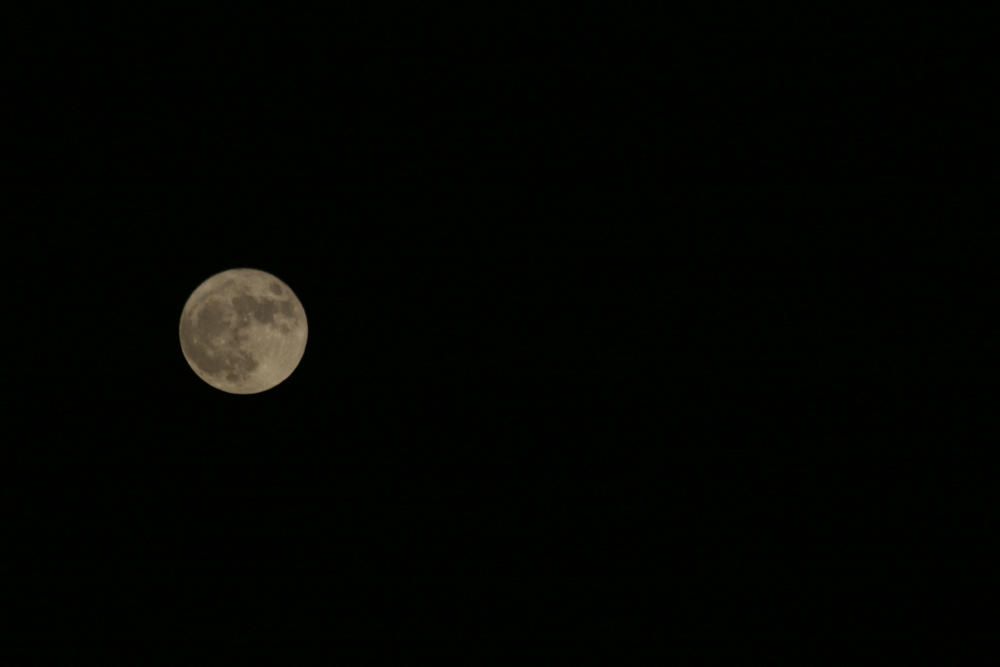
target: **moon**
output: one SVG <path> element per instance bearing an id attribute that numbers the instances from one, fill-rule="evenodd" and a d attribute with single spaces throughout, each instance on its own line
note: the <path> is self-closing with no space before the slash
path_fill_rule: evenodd
<path id="1" fill-rule="evenodd" d="M 217 273 L 200 284 L 189 297 L 182 311 L 179 330 L 181 349 L 188 364 L 199 377 L 214 388 L 233 394 L 254 394 L 266 391 L 284 382 L 298 366 L 303 356 L 308 336 L 308 324 L 302 304 L 292 290 L 281 280 L 266 272 L 249 268 L 236 268 Z"/>

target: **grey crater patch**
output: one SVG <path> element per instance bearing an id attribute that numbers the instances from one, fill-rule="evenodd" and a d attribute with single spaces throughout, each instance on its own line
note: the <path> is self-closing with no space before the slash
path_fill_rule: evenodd
<path id="1" fill-rule="evenodd" d="M 215 342 L 218 337 L 228 338 L 230 334 L 230 319 L 220 303 L 209 301 L 191 318 L 184 318 L 181 328 L 182 338 L 191 344 L 186 346 L 186 351 L 196 366 L 205 373 L 214 376 L 224 371 L 228 366 L 226 356 L 217 349 Z"/>
<path id="2" fill-rule="evenodd" d="M 259 299 L 249 295 L 242 294 L 232 298 L 232 303 L 237 313 L 240 317 L 242 321 L 249 321 L 250 315 L 259 322 L 265 324 L 273 323 L 275 314 L 278 310 L 278 303 L 272 299 L 265 297 Z"/>
<path id="3" fill-rule="evenodd" d="M 255 319 L 259 322 L 266 324 L 271 324 L 274 320 L 274 316 L 278 309 L 278 305 L 272 299 L 264 299 L 259 302 L 253 314 Z"/>
<path id="4" fill-rule="evenodd" d="M 227 356 L 227 368 L 228 372 L 225 378 L 231 382 L 241 382 L 247 379 L 259 365 L 258 361 L 246 351 L 241 350 L 237 351 L 231 351 Z"/>
<path id="5" fill-rule="evenodd" d="M 181 333 L 186 353 L 197 368 L 207 375 L 215 377 L 225 374 L 225 378 L 231 382 L 238 382 L 246 379 L 259 365 L 258 361 L 247 351 L 234 347 L 250 339 L 244 330 L 245 326 L 237 323 L 259 306 L 252 297 L 241 295 L 231 299 L 237 317 L 234 322 L 233 311 L 217 299 L 209 299 L 191 317 L 182 319 Z"/>

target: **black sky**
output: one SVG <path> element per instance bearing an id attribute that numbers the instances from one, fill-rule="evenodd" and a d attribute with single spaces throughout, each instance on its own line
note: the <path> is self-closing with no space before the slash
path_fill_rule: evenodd
<path id="1" fill-rule="evenodd" d="M 442 16 L 369 22 L 358 16 L 186 16 L 178 29 L 140 11 L 128 16 L 61 15 L 7 67 L 17 120 L 7 126 L 3 247 L 8 278 L 7 408 L 4 579 L 14 621 L 3 643 L 16 655 L 79 655 L 111 645 L 146 665 L 160 646 L 219 647 L 224 655 L 271 641 L 349 664 L 417 664 L 427 652 L 451 652 L 472 664 L 502 657 L 511 642 L 540 662 L 581 650 L 613 665 L 666 652 L 731 660 L 795 635 L 818 645 L 880 632 L 922 632 L 915 597 L 937 609 L 974 608 L 981 580 L 971 573 L 996 554 L 992 443 L 995 263 L 993 98 L 975 82 L 976 41 L 951 49 L 955 35 L 929 14 L 904 31 L 838 17 L 638 17 L 604 25 L 600 11 L 573 15 Z M 299 370 L 278 389 L 255 396 L 223 395 L 196 379 L 181 355 L 176 328 L 185 299 L 207 275 L 242 265 L 273 272 L 294 288 L 309 315 L 310 341 Z"/>

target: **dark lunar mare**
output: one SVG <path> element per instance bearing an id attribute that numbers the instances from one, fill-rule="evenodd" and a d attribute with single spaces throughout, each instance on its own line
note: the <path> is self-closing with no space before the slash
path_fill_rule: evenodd
<path id="1" fill-rule="evenodd" d="M 258 299 L 252 296 L 245 294 L 240 294 L 232 299 L 232 303 L 241 320 L 246 316 L 251 315 L 259 322 L 265 324 L 271 324 L 274 320 L 274 315 L 279 309 L 278 303 L 275 300 L 267 298 Z"/>
<path id="2" fill-rule="evenodd" d="M 216 376 L 224 372 L 228 381 L 237 382 L 248 376 L 260 364 L 245 350 L 220 349 L 214 343 L 214 339 L 221 335 L 238 343 L 248 337 L 241 332 L 247 326 L 240 322 L 233 322 L 232 314 L 217 300 L 210 299 L 195 313 L 193 318 L 184 318 L 181 327 L 181 336 L 187 343 L 187 353 L 193 363 L 207 375 Z M 243 315 L 238 307 L 235 314 Z"/>

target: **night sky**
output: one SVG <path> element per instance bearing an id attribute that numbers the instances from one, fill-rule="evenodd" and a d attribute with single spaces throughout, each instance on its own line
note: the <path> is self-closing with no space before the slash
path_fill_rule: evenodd
<path id="1" fill-rule="evenodd" d="M 424 664 L 443 653 L 466 663 L 546 664 L 578 652 L 610 665 L 684 656 L 736 664 L 807 637 L 806 657 L 847 639 L 937 633 L 968 640 L 989 627 L 973 613 L 997 578 L 981 573 L 996 556 L 995 433 L 996 147 L 992 98 L 971 80 L 975 53 L 945 48 L 935 16 L 898 33 L 833 17 L 641 17 L 607 23 L 595 9 L 574 14 L 395 18 L 371 23 L 358 16 L 175 17 L 176 28 L 138 10 L 126 16 L 59 15 L 5 67 L 17 120 L 2 129 L 8 166 L 2 209 L 6 329 L 3 529 L 4 665 L 44 655 L 63 665 L 112 647 L 138 666 L 164 660 L 168 650 L 232 665 L 237 653 L 275 645 L 290 665 L 320 655 L 322 664 Z M 181 354 L 177 327 L 186 298 L 208 275 L 239 266 L 272 272 L 296 291 L 309 317 L 309 345 L 295 374 L 270 392 L 248 396 L 225 395 L 196 378 Z M 951 619 L 931 623 L 924 607 Z"/>

